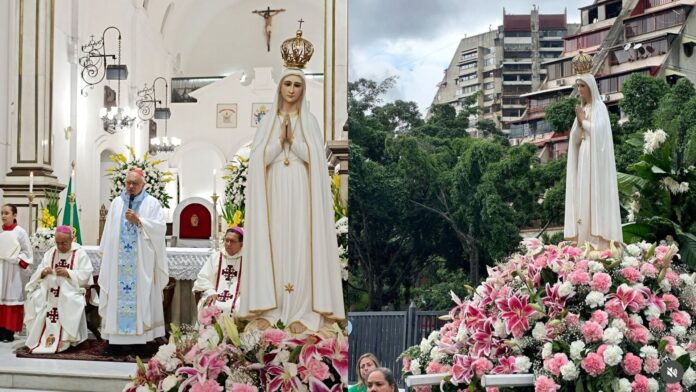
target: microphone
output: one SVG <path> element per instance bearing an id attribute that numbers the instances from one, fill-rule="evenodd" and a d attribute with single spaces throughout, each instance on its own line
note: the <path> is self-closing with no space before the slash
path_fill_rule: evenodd
<path id="1" fill-rule="evenodd" d="M 128 209 L 132 209 L 132 205 L 135 197 L 136 196 L 131 194 L 130 197 L 128 207 Z"/>

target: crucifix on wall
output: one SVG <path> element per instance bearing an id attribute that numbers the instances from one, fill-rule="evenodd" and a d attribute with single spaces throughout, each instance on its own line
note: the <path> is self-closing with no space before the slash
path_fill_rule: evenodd
<path id="1" fill-rule="evenodd" d="M 263 17 L 265 22 L 264 31 L 266 39 L 267 51 L 270 52 L 270 41 L 272 26 L 272 17 L 287 10 L 283 9 L 278 9 L 272 10 L 269 5 L 266 10 L 255 10 L 251 13 L 257 14 Z"/>

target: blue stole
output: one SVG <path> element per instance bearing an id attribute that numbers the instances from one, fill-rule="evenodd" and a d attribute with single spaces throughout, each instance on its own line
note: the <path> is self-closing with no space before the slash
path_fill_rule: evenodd
<path id="1" fill-rule="evenodd" d="M 137 292 L 138 238 L 138 233 L 137 226 L 129 222 L 125 218 L 125 214 L 128 207 L 130 196 L 124 191 L 120 196 L 124 204 L 122 209 L 119 242 L 118 273 L 117 314 L 117 323 L 118 333 L 124 335 L 133 335 L 137 333 Z M 143 201 L 148 194 L 143 190 L 140 194 L 135 197 L 132 204 L 132 209 L 137 213 Z"/>

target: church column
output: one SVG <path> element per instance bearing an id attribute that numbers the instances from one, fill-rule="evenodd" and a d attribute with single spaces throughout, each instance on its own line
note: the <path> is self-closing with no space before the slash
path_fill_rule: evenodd
<path id="1" fill-rule="evenodd" d="M 325 45 L 325 72 L 324 83 L 326 104 L 324 105 L 325 139 L 327 143 L 327 151 L 330 167 L 340 166 L 339 174 L 341 175 L 341 195 L 344 201 L 347 201 L 348 185 L 348 160 L 347 103 L 347 91 L 348 73 L 347 69 L 348 51 L 348 8 L 347 1 L 325 0 L 325 35 L 324 39 Z"/>
<path id="2" fill-rule="evenodd" d="M 32 171 L 34 175 L 34 198 L 32 217 L 36 219 L 37 206 L 47 190 L 60 191 L 64 186 L 58 183 L 53 173 L 52 97 L 54 12 L 55 8 L 55 0 L 14 0 L 12 4 L 12 22 L 10 55 L 8 61 L 11 68 L 9 76 L 10 105 L 9 122 L 9 163 L 10 169 L 0 186 L 4 191 L 4 202 L 16 204 L 20 209 L 19 223 L 25 227 L 29 227 L 30 217 L 28 206 L 29 176 Z"/>

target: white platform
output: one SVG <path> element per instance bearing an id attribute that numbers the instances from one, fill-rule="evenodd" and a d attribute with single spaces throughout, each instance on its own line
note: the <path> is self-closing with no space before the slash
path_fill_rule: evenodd
<path id="1" fill-rule="evenodd" d="M 130 376 L 135 374 L 137 364 L 131 363 L 99 362 L 67 360 L 17 358 L 14 353 L 15 349 L 23 346 L 23 339 L 18 339 L 12 343 L 0 343 L 0 391 L 11 391 L 15 392 L 24 391 L 80 391 L 121 392 L 126 384 L 130 381 Z"/>

